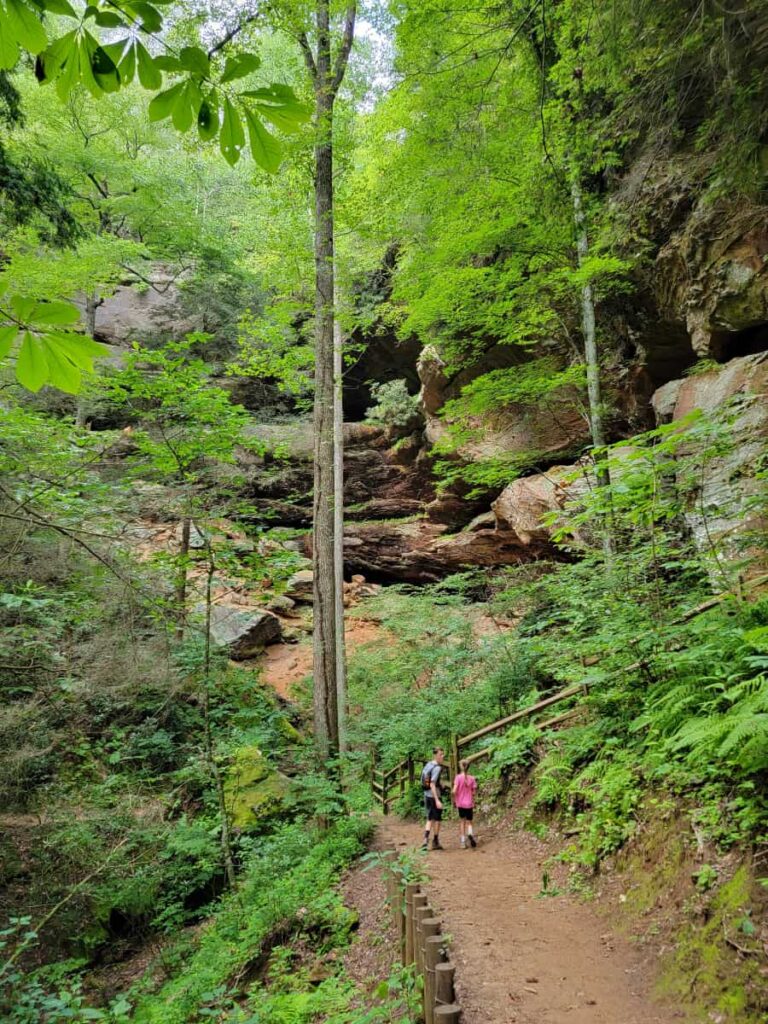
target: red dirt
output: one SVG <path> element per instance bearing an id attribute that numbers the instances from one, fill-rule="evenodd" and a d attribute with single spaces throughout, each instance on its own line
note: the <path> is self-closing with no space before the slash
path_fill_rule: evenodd
<path id="1" fill-rule="evenodd" d="M 275 689 L 279 696 L 290 700 L 292 686 L 310 674 L 312 670 L 312 648 L 311 643 L 289 644 L 276 644 L 266 648 L 264 654 L 253 663 L 262 669 L 264 681 Z M 345 639 L 348 651 L 382 639 L 386 636 L 386 632 L 374 621 L 354 618 L 347 618 L 345 626 Z"/>
<path id="2" fill-rule="evenodd" d="M 443 850 L 426 855 L 430 879 L 425 888 L 445 933 L 451 934 L 456 966 L 457 1000 L 462 1008 L 462 1024 L 671 1024 L 684 1016 L 654 1003 L 650 997 L 652 966 L 614 930 L 595 906 L 565 894 L 541 897 L 542 873 L 547 870 L 557 884 L 562 872 L 543 864 L 552 850 L 528 833 L 501 827 L 495 831 L 479 828 L 478 849 L 460 850 L 457 824 L 453 820 L 443 824 Z M 419 845 L 421 825 L 386 819 L 381 828 L 381 837 L 398 849 Z"/>

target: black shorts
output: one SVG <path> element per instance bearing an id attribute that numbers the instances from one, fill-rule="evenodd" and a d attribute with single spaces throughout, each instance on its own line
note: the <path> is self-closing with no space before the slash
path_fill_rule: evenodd
<path id="1" fill-rule="evenodd" d="M 473 819 L 473 808 L 462 808 L 457 808 L 459 817 L 461 819 L 472 821 Z"/>
<path id="2" fill-rule="evenodd" d="M 435 804 L 434 798 L 430 795 L 425 795 L 425 808 L 427 820 L 432 821 L 441 821 L 443 812 L 442 807 L 438 809 Z"/>

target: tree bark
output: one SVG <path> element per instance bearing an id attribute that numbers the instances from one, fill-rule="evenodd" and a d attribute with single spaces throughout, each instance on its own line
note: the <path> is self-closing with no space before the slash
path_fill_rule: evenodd
<path id="1" fill-rule="evenodd" d="M 331 51 L 330 0 L 315 0 L 316 51 L 313 55 L 306 33 L 300 36 L 299 41 L 315 90 L 315 263 L 316 283 L 314 431 L 313 562 L 313 699 L 315 742 L 322 761 L 333 759 L 340 750 L 340 715 L 343 720 L 345 683 L 338 670 L 343 660 L 343 579 L 338 572 L 336 536 L 343 545 L 343 503 L 336 500 L 337 478 L 341 487 L 341 473 L 336 473 L 335 430 L 334 328 L 333 111 L 335 98 L 344 76 L 354 35 L 356 7 L 352 2 L 346 12 L 342 39 L 334 62 Z"/>
<path id="2" fill-rule="evenodd" d="M 191 526 L 191 516 L 185 516 L 182 521 L 182 531 L 181 535 L 175 592 L 175 603 L 177 620 L 176 629 L 176 640 L 183 640 L 186 614 L 186 602 L 188 559 L 190 546 Z"/>
<path id="3" fill-rule="evenodd" d="M 344 474 L 343 405 L 343 342 L 341 328 L 336 310 L 334 318 L 334 555 L 336 643 L 336 683 L 339 748 L 342 753 L 347 749 L 346 724 L 347 712 L 345 638 L 344 615 Z"/>
<path id="4" fill-rule="evenodd" d="M 603 449 L 607 443 L 604 426 L 600 376 L 600 368 L 596 337 L 596 319 L 593 289 L 590 282 L 584 282 L 581 291 L 581 309 L 591 437 L 595 450 L 595 468 L 598 487 L 610 487 L 610 470 Z M 583 208 L 582 193 L 578 172 L 574 170 L 571 182 L 571 193 L 575 224 L 578 264 L 582 268 L 589 254 L 589 246 L 585 214 Z M 609 516 L 603 535 L 603 548 L 607 559 L 612 556 L 614 549 L 611 525 Z"/>
<path id="5" fill-rule="evenodd" d="M 336 662 L 337 640 L 334 553 L 334 310 L 333 142 L 333 92 L 331 86 L 331 65 L 329 0 L 318 0 L 316 11 L 317 49 L 315 60 L 315 263 L 316 285 L 315 334 L 313 554 L 313 673 L 314 693 L 313 697 L 315 740 L 320 756 L 326 760 L 335 756 L 339 749 L 338 710 L 336 683 Z"/>

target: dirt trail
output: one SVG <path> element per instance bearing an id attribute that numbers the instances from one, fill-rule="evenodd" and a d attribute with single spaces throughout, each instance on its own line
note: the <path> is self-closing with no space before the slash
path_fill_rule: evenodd
<path id="1" fill-rule="evenodd" d="M 540 898 L 543 864 L 550 851 L 530 834 L 500 830 L 496 835 L 478 828 L 479 844 L 476 850 L 460 850 L 456 822 L 450 821 L 443 824 L 444 851 L 429 852 L 427 862 L 430 879 L 426 887 L 433 907 L 453 939 L 458 999 L 463 1011 L 463 1024 L 677 1024 L 682 1016 L 650 1001 L 649 965 L 625 939 L 613 933 L 609 921 L 590 905 L 566 894 Z M 400 849 L 420 843 L 420 825 L 385 819 L 378 838 Z"/>

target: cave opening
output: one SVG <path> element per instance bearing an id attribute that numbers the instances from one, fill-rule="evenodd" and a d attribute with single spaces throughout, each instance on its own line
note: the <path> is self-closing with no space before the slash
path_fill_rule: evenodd
<path id="1" fill-rule="evenodd" d="M 768 321 L 762 321 L 737 331 L 717 331 L 712 334 L 711 343 L 711 355 L 718 363 L 725 363 L 736 358 L 757 354 L 768 351 Z"/>

